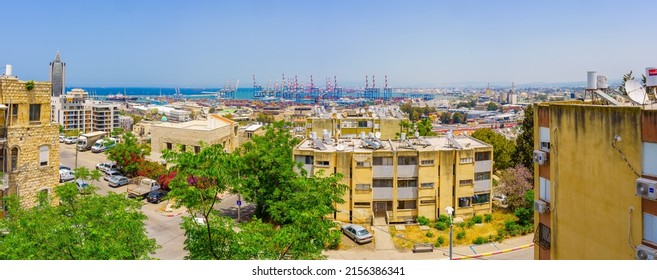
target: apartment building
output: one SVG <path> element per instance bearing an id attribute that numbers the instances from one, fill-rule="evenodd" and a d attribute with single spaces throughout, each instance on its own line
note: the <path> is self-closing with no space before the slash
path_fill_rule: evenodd
<path id="1" fill-rule="evenodd" d="M 84 133 L 96 131 L 101 131 L 110 132 L 115 128 L 120 127 L 119 120 L 119 105 L 115 103 L 93 100 L 88 97 L 88 92 L 81 89 L 73 89 L 64 95 L 55 96 L 51 97 L 51 120 L 60 124 L 67 130 L 72 130 L 76 129 Z"/>
<path id="2" fill-rule="evenodd" d="M 399 109 L 397 106 L 373 106 L 368 108 L 348 109 L 341 112 L 332 109 L 328 111 L 320 106 L 315 106 L 311 111 L 310 116 L 306 118 L 306 138 L 313 132 L 320 134 L 326 129 L 333 135 L 343 138 L 350 136 L 357 137 L 362 132 L 367 134 L 381 132 L 381 139 L 396 139 L 401 131 L 401 122 L 409 119 Z"/>
<path id="3" fill-rule="evenodd" d="M 388 223 L 403 222 L 423 215 L 433 221 L 441 214 L 446 214 L 445 207 L 453 206 L 457 217 L 469 217 L 475 214 L 491 213 L 491 198 L 492 146 L 467 136 L 453 136 L 406 139 L 404 134 L 399 141 L 384 140 L 376 134 L 367 136 L 363 133 L 357 139 L 333 139 L 327 131 L 320 139 L 311 134 L 311 138 L 305 140 L 294 149 L 294 160 L 301 163 L 308 174 L 317 174 L 321 171 L 324 175 L 340 173 L 344 176 L 342 183 L 350 187 L 343 197 L 346 202 L 337 206 L 338 210 L 333 216 L 337 220 L 348 222 L 367 222 L 376 217 L 385 217 Z"/>
<path id="4" fill-rule="evenodd" d="M 211 114 L 207 120 L 197 120 L 180 123 L 175 123 L 161 122 L 150 125 L 150 134 L 152 151 L 156 153 L 162 153 L 163 150 L 169 150 L 199 152 L 203 145 L 221 144 L 228 151 L 233 151 L 237 146 L 238 123 L 215 114 Z M 144 133 L 141 130 L 144 126 L 140 126 L 139 136 Z"/>
<path id="5" fill-rule="evenodd" d="M 588 259 L 602 259 L 625 260 L 638 258 L 655 259 L 657 251 L 657 198 L 655 190 L 657 186 L 657 108 L 654 104 L 642 106 L 593 105 L 589 102 L 573 101 L 542 103 L 534 106 L 535 208 L 535 238 L 534 257 L 539 260 Z"/>
<path id="6" fill-rule="evenodd" d="M 57 186 L 59 182 L 59 155 L 58 126 L 50 122 L 50 107 L 51 83 L 44 82 L 23 81 L 12 75 L 12 65 L 7 65 L 5 74 L 0 77 L 0 166 L 3 176 L 0 188 L 0 205 L 2 201 L 1 197 L 9 195 L 17 195 L 21 198 L 22 206 L 31 207 L 37 205 L 39 193 L 50 194 L 53 187 Z M 4 214 L 4 207 L 0 207 L 0 215 Z"/>

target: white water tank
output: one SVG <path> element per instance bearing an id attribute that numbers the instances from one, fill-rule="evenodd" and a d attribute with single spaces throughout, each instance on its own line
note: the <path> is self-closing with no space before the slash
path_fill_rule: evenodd
<path id="1" fill-rule="evenodd" d="M 8 76 L 12 76 L 13 72 L 13 66 L 8 64 L 7 63 L 6 68 L 5 75 Z"/>
<path id="2" fill-rule="evenodd" d="M 646 86 L 649 87 L 657 87 L 657 68 L 655 67 L 647 67 L 646 70 Z"/>
<path id="3" fill-rule="evenodd" d="M 600 76 L 597 76 L 597 88 L 600 89 L 606 89 L 608 88 L 607 77 L 602 75 L 598 75 Z"/>
<path id="4" fill-rule="evenodd" d="M 593 90 L 597 89 L 597 79 L 596 81 L 597 72 L 595 71 L 588 71 L 587 74 L 587 88 L 585 88 L 589 90 Z"/>

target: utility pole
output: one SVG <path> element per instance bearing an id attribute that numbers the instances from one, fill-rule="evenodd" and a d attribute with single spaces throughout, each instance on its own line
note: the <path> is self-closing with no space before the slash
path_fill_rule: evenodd
<path id="1" fill-rule="evenodd" d="M 452 218 L 454 210 L 451 206 L 447 206 L 445 209 L 448 214 L 450 218 L 450 231 L 449 238 L 450 236 L 449 243 L 449 259 L 452 260 L 453 244 L 453 218 Z"/>
<path id="2" fill-rule="evenodd" d="M 241 194 L 238 193 L 237 204 L 238 208 L 237 217 L 237 223 L 240 223 L 241 219 Z"/>

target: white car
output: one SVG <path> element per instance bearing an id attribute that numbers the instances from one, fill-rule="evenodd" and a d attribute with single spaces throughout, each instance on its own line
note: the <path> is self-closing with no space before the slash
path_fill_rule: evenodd
<path id="1" fill-rule="evenodd" d="M 506 202 L 506 196 L 502 194 L 494 194 L 492 197 L 492 199 L 493 205 L 502 208 L 507 208 L 508 206 Z"/>
<path id="2" fill-rule="evenodd" d="M 110 162 L 103 162 L 105 163 L 100 163 L 96 165 L 96 169 L 102 171 L 100 172 L 106 173 L 110 170 L 114 169 L 117 170 L 119 169 L 117 164 Z"/>
<path id="3" fill-rule="evenodd" d="M 77 143 L 78 139 L 79 138 L 75 137 L 71 136 L 72 137 L 66 137 L 68 138 L 64 139 L 64 143 L 67 144 L 73 144 Z"/>
<path id="4" fill-rule="evenodd" d="M 60 183 L 70 181 L 75 179 L 75 176 L 74 171 L 64 169 L 60 169 L 59 171 L 60 177 Z"/>

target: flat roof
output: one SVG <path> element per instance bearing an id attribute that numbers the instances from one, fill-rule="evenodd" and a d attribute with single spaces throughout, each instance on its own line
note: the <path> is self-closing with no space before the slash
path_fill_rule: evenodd
<path id="1" fill-rule="evenodd" d="M 375 151 L 429 151 L 452 150 L 459 150 L 459 148 L 453 146 L 445 136 L 429 137 L 421 139 L 408 139 L 404 141 L 396 140 L 379 140 L 384 146 L 375 150 L 368 147 L 369 145 L 366 141 L 359 138 L 350 139 L 344 138 L 338 139 L 337 144 L 334 138 L 330 144 L 322 140 L 326 152 L 333 152 L 338 151 L 362 153 L 367 153 Z M 469 136 L 459 135 L 452 138 L 466 149 L 493 147 Z M 306 138 L 302 143 L 297 146 L 297 150 L 304 151 L 321 151 L 315 144 L 312 139 Z M 367 140 L 371 142 L 376 142 L 369 139 Z"/>

